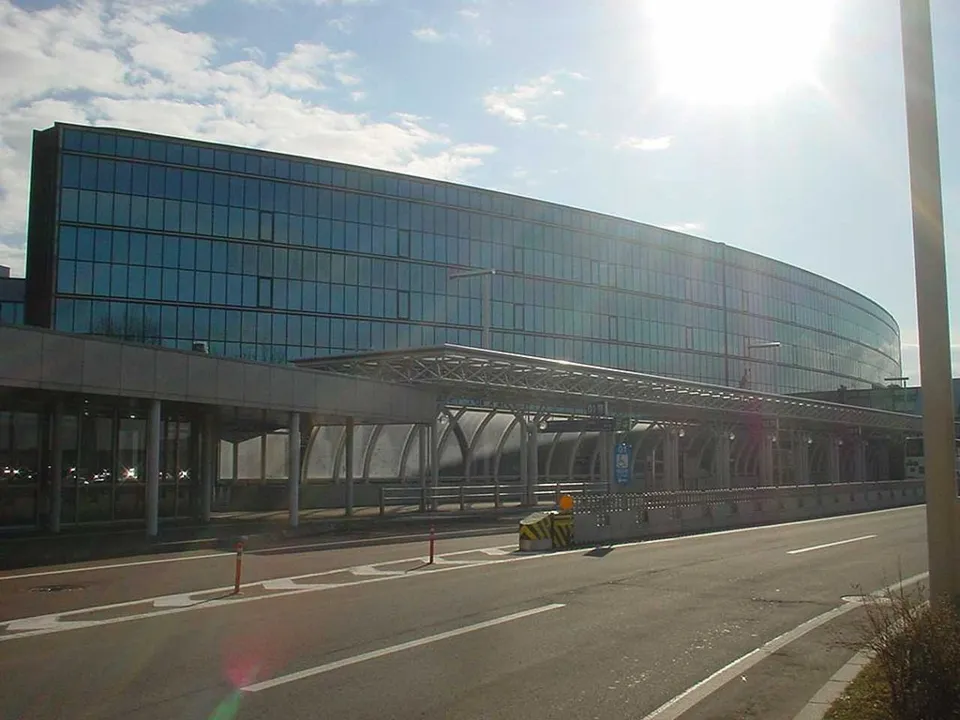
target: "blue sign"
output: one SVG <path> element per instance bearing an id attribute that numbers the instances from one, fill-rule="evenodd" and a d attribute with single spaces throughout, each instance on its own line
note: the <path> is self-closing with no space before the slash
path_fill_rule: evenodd
<path id="1" fill-rule="evenodd" d="M 625 485 L 629 483 L 631 479 L 632 471 L 631 464 L 632 446 L 626 443 L 622 443 L 616 446 L 614 454 L 614 473 L 616 484 Z"/>

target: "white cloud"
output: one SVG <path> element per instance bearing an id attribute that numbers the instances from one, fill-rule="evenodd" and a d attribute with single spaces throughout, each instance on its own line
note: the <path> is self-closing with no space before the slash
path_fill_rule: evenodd
<path id="1" fill-rule="evenodd" d="M 484 107 L 489 114 L 500 117 L 513 124 L 523 124 L 530 120 L 539 125 L 556 129 L 567 128 L 564 123 L 550 123 L 544 113 L 538 113 L 530 116 L 528 110 L 539 105 L 546 99 L 565 95 L 564 89 L 558 86 L 558 80 L 565 77 L 572 78 L 583 78 L 579 73 L 561 72 L 546 73 L 525 83 L 516 84 L 508 89 L 494 89 L 482 98 Z"/>
<path id="2" fill-rule="evenodd" d="M 673 136 L 660 136 L 656 137 L 638 138 L 640 137 L 626 137 L 616 144 L 616 149 L 628 149 L 642 151 L 658 151 L 668 149 L 672 144 Z"/>
<path id="3" fill-rule="evenodd" d="M 476 10 L 471 8 L 463 8 L 458 11 L 458 14 L 465 19 L 471 21 L 476 20 L 480 17 L 480 13 Z"/>
<path id="4" fill-rule="evenodd" d="M 439 31 L 432 27 L 427 26 L 413 30 L 411 34 L 418 40 L 425 42 L 439 42 L 443 40 L 444 36 Z"/>
<path id="5" fill-rule="evenodd" d="M 909 386 L 921 385 L 920 359 L 919 354 L 919 344 L 914 341 L 906 341 L 901 343 L 901 355 L 902 375 L 909 378 Z M 954 342 L 950 346 L 952 370 L 952 377 L 960 376 L 960 343 Z M 953 329 L 951 333 L 952 338 L 960 338 L 960 329 Z M 915 329 L 911 336 L 916 337 Z M 955 404 L 960 398 L 954 398 Z"/>
<path id="6" fill-rule="evenodd" d="M 690 234 L 702 232 L 705 230 L 704 224 L 699 222 L 684 222 L 678 223 L 664 225 L 663 227 L 668 230 Z"/>
<path id="7" fill-rule="evenodd" d="M 352 91 L 350 94 L 351 99 L 354 101 L 360 101 L 366 98 L 366 92 L 362 91 Z"/>
<path id="8" fill-rule="evenodd" d="M 327 21 L 328 26 L 344 34 L 351 34 L 353 27 L 353 17 L 349 15 L 333 18 L 332 18 Z"/>
<path id="9" fill-rule="evenodd" d="M 198 139 L 243 145 L 452 179 L 477 166 L 493 148 L 473 143 L 459 144 L 428 126 L 426 119 L 408 115 L 379 119 L 358 112 L 333 109 L 329 104 L 337 93 L 347 102 L 363 99 L 359 76 L 350 69 L 355 56 L 318 43 L 302 42 L 279 54 L 268 56 L 257 48 L 231 47 L 228 41 L 204 33 L 178 31 L 172 22 L 206 0 L 163 2 L 159 0 L 77 0 L 67 5 L 27 11 L 9 0 L 0 0 L 0 225 L 0 261 L 23 273 L 23 249 L 32 131 L 57 121 L 125 127 Z M 243 59 L 224 62 L 222 51 L 243 52 Z"/>

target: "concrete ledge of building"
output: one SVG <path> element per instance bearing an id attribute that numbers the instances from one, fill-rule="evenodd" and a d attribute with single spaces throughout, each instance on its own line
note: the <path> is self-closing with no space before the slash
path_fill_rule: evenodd
<path id="1" fill-rule="evenodd" d="M 158 537 L 152 540 L 145 537 L 142 521 L 125 527 L 109 526 L 70 528 L 58 534 L 35 532 L 0 536 L 0 571 L 99 560 L 119 559 L 133 556 L 206 550 L 233 550 L 238 540 L 243 538 L 245 550 L 258 550 L 294 544 L 310 538 L 330 538 L 332 548 L 338 540 L 370 540 L 371 544 L 402 542 L 405 536 L 428 533 L 432 525 L 449 532 L 452 527 L 465 533 L 482 530 L 513 531 L 515 522 L 531 511 L 527 507 L 493 510 L 449 511 L 380 516 L 379 514 L 317 518 L 302 517 L 298 528 L 289 528 L 279 516 L 265 517 L 260 513 L 250 513 L 256 517 L 246 519 L 237 514 L 215 520 L 208 524 L 199 524 L 195 521 L 161 524 Z"/>

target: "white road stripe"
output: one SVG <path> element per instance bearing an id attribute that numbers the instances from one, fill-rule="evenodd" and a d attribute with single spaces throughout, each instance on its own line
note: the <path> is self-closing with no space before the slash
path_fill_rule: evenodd
<path id="1" fill-rule="evenodd" d="M 641 720 L 675 720 L 730 681 L 787 645 L 829 622 L 859 607 L 859 603 L 844 603 L 801 624 L 788 632 L 784 633 L 726 665 L 709 676 L 668 701 L 646 716 Z M 881 595 L 887 591 L 900 589 L 915 584 L 929 576 L 925 571 L 875 592 L 874 595 Z"/>
<path id="2" fill-rule="evenodd" d="M 788 551 L 787 554 L 792 555 L 796 555 L 851 543 L 874 538 L 878 536 L 875 534 L 871 534 L 853 538 L 797 549 Z"/>
<path id="3" fill-rule="evenodd" d="M 0 582 L 5 581 L 57 575 L 142 566 L 218 558 L 234 556 L 233 550 L 215 553 L 187 556 L 74 567 L 9 575 L 0 575 Z M 406 539 L 413 541 L 427 539 L 428 533 L 397 535 L 291 545 L 247 551 L 247 554 L 269 555 L 275 553 L 288 553 L 292 551 L 321 549 L 326 547 L 347 549 L 358 546 L 366 546 L 395 540 Z M 435 534 L 436 538 L 450 537 L 454 539 L 486 536 L 511 533 L 510 529 L 498 528 L 440 532 Z M 195 542 L 211 540 L 207 538 Z M 475 552 L 478 550 L 468 550 L 467 552 Z"/>
<path id="4" fill-rule="evenodd" d="M 245 692 L 258 692 L 353 665 L 466 634 L 564 607 L 563 604 L 554 603 L 467 626 L 353 656 L 246 686 L 240 689 Z"/>
<path id="5" fill-rule="evenodd" d="M 10 575 L 0 576 L 0 581 L 5 581 L 65 574 L 95 571 L 167 563 L 181 562 L 217 558 L 233 555 L 232 551 L 209 554 L 126 562 L 92 566 L 85 566 Z"/>

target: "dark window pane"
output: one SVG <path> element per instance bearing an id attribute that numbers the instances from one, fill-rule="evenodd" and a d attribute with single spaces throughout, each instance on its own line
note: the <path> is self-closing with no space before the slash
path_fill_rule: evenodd
<path id="1" fill-rule="evenodd" d="M 165 237 L 158 235 L 148 235 L 146 246 L 146 264 L 150 266 L 163 266 L 164 248 Z"/>
<path id="2" fill-rule="evenodd" d="M 79 192 L 76 190 L 64 189 L 61 194 L 60 220 L 69 222 L 73 222 L 77 220 L 78 214 L 78 208 Z"/>
<path id="3" fill-rule="evenodd" d="M 113 225 L 113 193 L 97 192 L 97 208 L 96 221 L 98 224 Z"/>
<path id="4" fill-rule="evenodd" d="M 79 187 L 80 179 L 80 158 L 73 155 L 65 155 L 62 157 L 61 170 L 61 182 L 64 187 L 75 188 Z"/>
<path id="5" fill-rule="evenodd" d="M 174 302 L 178 300 L 178 270 L 171 268 L 164 268 L 162 271 L 162 300 Z"/>
<path id="6" fill-rule="evenodd" d="M 68 150 L 82 150 L 82 138 L 80 130 L 68 129 L 64 129 L 62 137 L 62 148 Z"/>
<path id="7" fill-rule="evenodd" d="M 81 190 L 79 193 L 79 202 L 78 207 L 77 220 L 82 223 L 92 223 L 96 222 L 96 192 Z"/>
<path id="8" fill-rule="evenodd" d="M 162 265 L 167 268 L 177 268 L 179 265 L 179 238 L 166 236 L 162 238 L 163 258 Z"/>
<path id="9" fill-rule="evenodd" d="M 57 292 L 64 293 L 73 293 L 75 285 L 75 263 L 61 258 L 58 263 L 57 272 Z"/>
<path id="10" fill-rule="evenodd" d="M 95 234 L 93 230 L 89 228 L 77 228 L 77 248 L 76 257 L 80 260 L 93 260 L 94 256 L 94 252 Z"/>
<path id="11" fill-rule="evenodd" d="M 127 297 L 139 299 L 145 297 L 145 272 L 144 268 L 136 266 L 130 266 L 128 269 L 128 284 Z"/>
<path id="12" fill-rule="evenodd" d="M 94 234 L 94 261 L 106 263 L 110 261 L 112 250 L 112 233 L 107 230 L 97 229 Z"/>
<path id="13" fill-rule="evenodd" d="M 194 302 L 194 273 L 190 270 L 180 270 L 178 274 L 178 300 L 181 302 Z"/>
<path id="14" fill-rule="evenodd" d="M 101 159 L 97 161 L 97 176 L 96 189 L 105 192 L 113 192 L 115 187 L 115 162 L 111 160 Z"/>
<path id="15" fill-rule="evenodd" d="M 111 270 L 111 277 L 110 282 L 111 294 L 115 297 L 123 298 L 127 296 L 128 282 L 128 266 L 120 264 L 115 264 L 110 266 Z"/>
<path id="16" fill-rule="evenodd" d="M 259 212 L 259 239 L 268 241 L 273 239 L 273 215 L 269 212 Z"/>
<path id="17" fill-rule="evenodd" d="M 158 268 L 148 267 L 145 271 L 145 299 L 160 300 L 162 293 L 162 271 Z"/>
<path id="18" fill-rule="evenodd" d="M 93 294 L 108 297 L 110 296 L 110 265 L 101 263 L 95 263 L 93 277 Z"/>
<path id="19" fill-rule="evenodd" d="M 195 302 L 200 303 L 209 303 L 211 296 L 211 287 L 210 272 L 197 271 L 195 274 Z"/>
<path id="20" fill-rule="evenodd" d="M 211 270 L 211 241 L 204 239 L 198 239 L 196 242 L 196 268 L 200 270 Z"/>
<path id="21" fill-rule="evenodd" d="M 224 237 L 228 236 L 228 225 L 229 215 L 228 210 L 225 206 L 213 205 L 213 235 L 219 237 Z"/>
<path id="22" fill-rule="evenodd" d="M 93 284 L 93 263 L 90 262 L 78 261 L 75 267 L 75 277 L 74 290 L 77 294 L 88 295 L 92 294 Z"/>
<path id="23" fill-rule="evenodd" d="M 114 224 L 118 226 L 127 227 L 130 225 L 130 213 L 131 197 L 128 195 L 115 194 L 113 197 L 114 201 Z"/>

